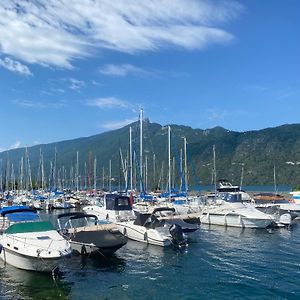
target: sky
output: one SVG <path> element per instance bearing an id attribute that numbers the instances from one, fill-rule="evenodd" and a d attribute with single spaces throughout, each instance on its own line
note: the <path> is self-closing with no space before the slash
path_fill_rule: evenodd
<path id="1" fill-rule="evenodd" d="M 144 109 L 144 116 L 151 121 L 164 125 L 171 124 L 186 125 L 193 128 L 206 129 L 221 126 L 229 130 L 243 132 L 288 124 L 299 123 L 300 101 L 300 0 L 253 0 L 249 1 L 213 0 L 60 0 L 42 0 L 28 1 L 0 0 L 0 110 L 1 128 L 0 151 L 16 148 L 84 137 L 116 129 L 138 120 L 140 108 Z"/>

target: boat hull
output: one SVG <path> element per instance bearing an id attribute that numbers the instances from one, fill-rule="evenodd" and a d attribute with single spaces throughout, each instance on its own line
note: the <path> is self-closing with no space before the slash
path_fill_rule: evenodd
<path id="1" fill-rule="evenodd" d="M 225 215 L 213 213 L 208 213 L 200 215 L 200 221 L 202 224 L 215 225 L 234 227 L 247 228 L 266 228 L 271 225 L 272 225 L 273 221 L 274 220 L 268 219 L 254 218 L 250 218 L 236 214 L 229 214 Z"/>
<path id="2" fill-rule="evenodd" d="M 116 231 L 110 230 L 106 230 L 84 231 L 75 233 L 71 235 L 71 239 L 69 241 L 71 245 L 72 250 L 81 254 L 99 254 L 105 256 L 111 255 L 127 243 L 127 237 L 123 236 L 116 228 Z"/>
<path id="3" fill-rule="evenodd" d="M 172 242 L 172 238 L 171 235 L 162 234 L 162 233 L 155 229 L 149 229 L 143 226 L 135 225 L 131 222 L 119 222 L 121 223 L 117 223 L 117 225 L 121 233 L 131 239 L 136 241 L 145 243 L 164 247 L 169 246 L 170 246 Z"/>
<path id="4" fill-rule="evenodd" d="M 63 256 L 50 258 L 34 257 L 21 254 L 6 247 L 3 247 L 0 254 L 0 258 L 2 259 L 5 264 L 9 264 L 17 268 L 25 270 L 44 272 L 51 272 L 57 268 L 60 264 L 62 260 Z"/>

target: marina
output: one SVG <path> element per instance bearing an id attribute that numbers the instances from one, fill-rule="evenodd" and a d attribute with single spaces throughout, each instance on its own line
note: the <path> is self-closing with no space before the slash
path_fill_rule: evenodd
<path id="1" fill-rule="evenodd" d="M 238 298 L 255 299 L 259 298 L 296 299 L 300 296 L 299 277 L 299 266 L 300 226 L 296 226 L 291 229 L 282 228 L 271 231 L 256 229 L 244 229 L 203 225 L 199 231 L 192 233 L 188 247 L 182 249 L 166 248 L 130 241 L 125 246 L 118 250 L 114 256 L 107 259 L 95 258 L 83 259 L 79 256 L 73 256 L 67 259 L 63 265 L 61 277 L 54 282 L 51 276 L 44 274 L 23 271 L 9 266 L 1 267 L 0 293 L 3 299 L 55 299 L 141 299 L 146 294 L 153 299 L 173 298 L 178 299 L 227 299 Z"/>
<path id="2" fill-rule="evenodd" d="M 300 1 L 222 0 L 113 0 L 39 0 L 13 1 L 0 1 L 0 116 L 2 123 L 0 150 L 0 300 L 207 300 L 300 300 L 300 178 L 299 67 L 296 63 L 299 55 Z"/>
<path id="3" fill-rule="evenodd" d="M 102 251 L 108 231 L 116 228 L 114 223 L 95 225 L 98 218 L 91 214 L 91 210 L 84 211 L 83 208 L 38 210 L 41 221 L 57 224 L 57 220 L 67 218 L 68 222 L 61 222 L 66 227 L 56 226 L 71 243 L 75 244 L 76 252 L 62 259 L 57 276 L 53 277 L 53 274 L 22 270 L 0 260 L 0 292 L 3 299 L 23 299 L 117 299 L 140 299 L 146 294 L 153 299 L 173 298 L 178 299 L 229 299 L 233 297 L 251 299 L 263 298 L 292 299 L 300 296 L 298 263 L 300 240 L 300 221 L 297 217 L 290 226 L 257 228 L 233 227 L 228 224 L 211 225 L 201 222 L 201 212 L 184 215 L 166 215 L 159 218 L 160 222 L 165 221 L 178 222 L 184 220 L 190 223 L 198 223 L 201 227 L 192 229 L 184 244 L 179 245 L 170 241 L 167 247 L 152 244 L 148 240 L 134 241 L 125 233 L 129 241 L 123 242 L 108 254 Z M 114 219 L 122 234 L 133 219 L 133 215 L 125 212 L 124 216 L 132 216 L 129 220 Z M 91 218 L 91 223 L 78 227 L 76 221 Z M 98 242 L 98 253 L 92 241 L 96 238 Z M 162 214 L 167 208 L 156 208 Z M 127 197 L 122 195 L 122 205 Z M 102 237 L 97 239 L 97 229 Z M 110 200 L 120 198 L 109 196 Z M 87 252 L 82 253 L 83 245 Z M 168 213 L 176 211 L 169 208 Z M 145 213 L 148 217 L 153 214 Z M 151 230 L 146 226 L 144 230 Z M 118 215 L 117 210 L 114 215 Z"/>

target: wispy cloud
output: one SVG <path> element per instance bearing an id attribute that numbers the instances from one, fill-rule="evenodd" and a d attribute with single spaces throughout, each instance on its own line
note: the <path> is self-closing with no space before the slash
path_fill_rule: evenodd
<path id="1" fill-rule="evenodd" d="M 100 98 L 92 100 L 89 100 L 87 103 L 88 106 L 92 106 L 97 107 L 101 109 L 130 109 L 135 112 L 137 111 L 138 107 L 139 106 L 130 103 L 124 100 L 113 97 L 107 97 L 105 98 Z"/>
<path id="2" fill-rule="evenodd" d="M 107 65 L 106 65 L 99 70 L 100 73 L 104 75 L 119 77 L 124 77 L 131 74 L 134 75 L 142 76 L 149 75 L 152 73 L 141 68 L 134 66 L 130 64 L 125 64 L 117 65 L 109 64 Z"/>
<path id="3" fill-rule="evenodd" d="M 91 81 L 92 85 L 97 86 L 101 86 L 103 85 L 99 82 L 95 80 L 93 80 Z"/>
<path id="4" fill-rule="evenodd" d="M 60 101 L 47 101 L 41 102 L 43 101 L 25 100 L 15 100 L 12 102 L 19 106 L 21 106 L 27 108 L 41 109 L 52 108 L 60 108 L 66 106 L 66 102 L 62 100 Z"/>
<path id="5" fill-rule="evenodd" d="M 112 130 L 124 127 L 125 126 L 138 120 L 136 119 L 138 118 L 131 118 L 133 119 L 128 119 L 117 121 L 112 121 L 99 125 L 100 128 L 108 130 Z"/>
<path id="6" fill-rule="evenodd" d="M 12 60 L 11 58 L 7 57 L 6 57 L 3 59 L 0 58 L 0 66 L 1 66 L 9 70 L 10 71 L 23 75 L 32 75 L 32 74 L 29 68 L 18 61 Z M 1 46 L 1 42 L 0 41 L 0 46 Z M 1 50 L 1 47 L 0 48 Z"/>
<path id="7" fill-rule="evenodd" d="M 70 78 L 69 81 L 70 83 L 69 88 L 73 90 L 78 91 L 82 89 L 82 88 L 86 86 L 85 82 L 83 81 L 72 78 Z"/>
<path id="8" fill-rule="evenodd" d="M 208 116 L 208 120 L 212 122 L 214 122 L 224 120 L 224 118 L 228 116 L 228 111 L 216 108 L 209 108 L 211 109 L 207 109 L 207 111 L 206 115 Z"/>
<path id="9" fill-rule="evenodd" d="M 157 51 L 165 47 L 178 47 L 186 49 L 202 49 L 212 44 L 227 44 L 233 40 L 235 36 L 221 27 L 241 15 L 243 8 L 237 1 L 231 0 L 226 1 L 198 0 L 149 0 L 145 1 L 127 0 L 122 1 L 114 0 L 103 0 L 99 1 L 87 0 L 83 1 L 69 0 L 50 0 L 24 1 L 13 0 L 0 2 L 0 53 L 11 56 L 28 63 L 67 68 L 72 68 L 72 61 L 76 59 L 94 55 L 102 49 L 110 49 L 127 53 L 134 53 L 144 51 Z"/>
<path id="10" fill-rule="evenodd" d="M 0 147 L 0 152 L 6 151 L 14 149 L 20 148 L 21 144 L 21 141 L 17 140 L 17 141 L 8 147 L 7 148 L 3 147 Z"/>

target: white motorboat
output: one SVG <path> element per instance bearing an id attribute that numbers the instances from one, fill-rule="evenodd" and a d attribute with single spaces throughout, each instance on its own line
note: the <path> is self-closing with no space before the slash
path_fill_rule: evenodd
<path id="1" fill-rule="evenodd" d="M 120 221 L 134 219 L 135 217 L 134 213 L 132 209 L 132 204 L 130 199 L 128 196 L 121 194 L 105 194 L 103 203 L 97 203 L 94 205 L 90 205 L 83 208 L 83 210 L 87 213 L 93 214 L 97 216 L 101 220 L 107 220 L 113 223 Z"/>
<path id="2" fill-rule="evenodd" d="M 99 254 L 103 256 L 111 255 L 127 243 L 127 237 L 120 233 L 116 225 L 109 223 L 99 223 L 97 216 L 80 212 L 72 212 L 58 215 L 57 219 L 59 230 L 63 237 L 67 239 L 70 243 L 73 251 L 75 251 L 81 254 Z"/>
<path id="3" fill-rule="evenodd" d="M 122 222 L 117 222 L 117 225 L 120 231 L 121 232 L 130 239 L 140 242 L 161 246 L 169 246 L 173 243 L 176 244 L 181 245 L 186 243 L 186 235 L 184 234 L 184 230 L 189 231 L 194 231 L 199 228 L 191 224 L 189 224 L 179 220 L 176 223 L 173 219 L 171 223 L 166 220 L 159 219 L 156 215 L 157 211 L 163 214 L 164 211 L 170 211 L 171 209 L 174 214 L 174 208 L 161 208 L 154 209 L 152 213 L 137 213 L 136 219 Z"/>
<path id="4" fill-rule="evenodd" d="M 53 227 L 51 223 L 42 221 L 32 221 L 32 217 L 26 218 L 26 214 L 21 220 L 20 211 L 17 220 L 14 215 L 15 212 L 10 215 L 10 211 L 6 210 L 0 214 L 9 220 L 11 216 L 12 225 L 11 225 L 6 229 L 0 237 L 0 257 L 4 262 L 21 269 L 45 272 L 50 272 L 56 270 L 63 258 L 71 254 L 71 248 L 69 242 L 64 239 Z"/>
<path id="5" fill-rule="evenodd" d="M 275 218 L 272 216 L 262 212 L 255 208 L 253 204 L 249 203 L 242 202 L 241 198 L 241 194 L 238 192 L 231 192 L 229 193 L 223 193 L 214 199 L 209 200 L 207 204 L 203 205 L 199 216 L 200 222 L 204 224 L 215 225 L 230 226 L 234 227 L 251 228 L 267 228 L 275 223 Z"/>

